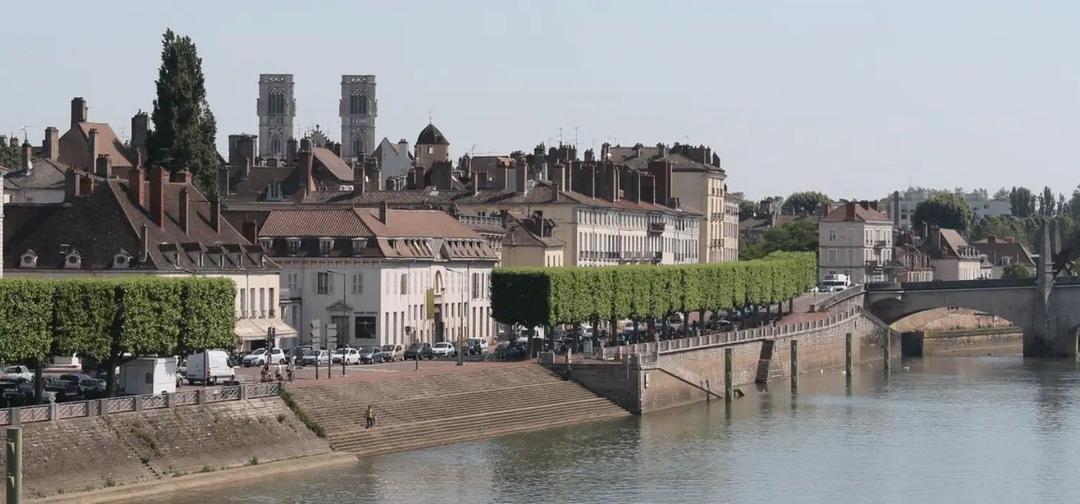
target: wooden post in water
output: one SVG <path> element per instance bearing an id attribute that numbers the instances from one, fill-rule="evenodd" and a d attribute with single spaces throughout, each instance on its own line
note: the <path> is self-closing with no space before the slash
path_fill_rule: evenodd
<path id="1" fill-rule="evenodd" d="M 852 358 L 852 333 L 848 332 L 845 337 L 845 371 L 847 376 L 851 376 L 853 367 Z"/>
<path id="2" fill-rule="evenodd" d="M 724 355 L 724 366 L 725 388 L 724 398 L 726 404 L 730 405 L 733 393 L 733 354 L 731 348 L 725 348 Z"/>
<path id="3" fill-rule="evenodd" d="M 792 339 L 790 343 L 790 372 L 791 386 L 793 393 L 798 387 L 798 342 L 796 339 Z"/>
<path id="4" fill-rule="evenodd" d="M 7 427 L 6 454 L 6 502 L 9 504 L 19 504 L 21 501 L 22 455 L 22 441 L 21 428 L 17 427 Z"/>
<path id="5" fill-rule="evenodd" d="M 885 373 L 888 374 L 891 370 L 891 361 L 890 357 L 891 341 L 891 329 L 886 328 L 883 337 L 883 360 L 884 358 L 883 365 Z"/>

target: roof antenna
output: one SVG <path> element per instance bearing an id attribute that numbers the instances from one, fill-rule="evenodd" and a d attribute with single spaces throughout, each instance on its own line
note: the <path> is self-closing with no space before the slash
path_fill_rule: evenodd
<path id="1" fill-rule="evenodd" d="M 432 116 L 431 109 L 428 109 L 428 113 L 429 125 L 433 124 L 432 123 Z"/>

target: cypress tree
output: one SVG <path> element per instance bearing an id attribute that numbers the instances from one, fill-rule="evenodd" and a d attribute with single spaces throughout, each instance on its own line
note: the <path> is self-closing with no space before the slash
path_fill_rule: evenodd
<path id="1" fill-rule="evenodd" d="M 217 176 L 220 162 L 215 146 L 216 122 L 207 102 L 201 62 L 194 44 L 188 36 L 179 37 L 168 28 L 163 37 L 162 61 L 156 86 L 157 97 L 154 103 L 152 118 L 154 128 L 147 140 L 147 154 L 149 162 L 163 166 L 174 172 L 187 169 L 193 173 L 196 185 L 207 195 L 215 195 L 217 191 Z"/>

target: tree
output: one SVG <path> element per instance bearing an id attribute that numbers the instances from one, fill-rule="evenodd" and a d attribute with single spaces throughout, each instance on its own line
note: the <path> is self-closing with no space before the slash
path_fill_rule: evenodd
<path id="1" fill-rule="evenodd" d="M 795 214 L 812 214 L 818 212 L 818 210 L 828 204 L 831 200 L 826 194 L 815 191 L 804 191 L 792 193 L 785 201 L 782 209 L 784 213 Z"/>
<path id="2" fill-rule="evenodd" d="M 1038 197 L 1039 207 L 1039 214 L 1043 216 L 1050 216 L 1055 215 L 1055 199 L 1052 191 L 1047 185 L 1043 190 L 1042 194 Z"/>
<path id="3" fill-rule="evenodd" d="M 818 231 L 816 223 L 807 220 L 801 220 L 770 228 L 755 240 L 745 240 L 747 245 L 743 245 L 744 240 L 740 240 L 740 260 L 750 260 L 762 258 L 774 252 L 813 252 L 818 250 Z"/>
<path id="4" fill-rule="evenodd" d="M 1009 189 L 1003 187 L 995 192 L 992 199 L 998 201 L 1009 200 L 1010 196 L 1010 192 Z"/>
<path id="5" fill-rule="evenodd" d="M 760 200 L 758 203 L 757 215 L 759 216 L 779 214 L 783 206 L 783 198 L 779 196 L 773 196 Z"/>
<path id="6" fill-rule="evenodd" d="M 7 168 L 10 170 L 17 170 L 22 168 L 22 155 L 20 149 L 16 147 L 11 147 L 8 145 L 0 145 L 0 166 Z"/>
<path id="7" fill-rule="evenodd" d="M 1035 206 L 1036 198 L 1029 189 L 1022 187 L 1013 187 L 1009 197 L 1011 208 L 1011 212 L 1013 216 L 1023 218 L 1035 215 Z"/>
<path id="8" fill-rule="evenodd" d="M 743 220 L 755 217 L 758 208 L 758 205 L 751 201 L 747 200 L 741 200 L 739 203 L 739 220 Z"/>
<path id="9" fill-rule="evenodd" d="M 201 63 L 194 44 L 188 36 L 178 37 L 170 30 L 166 31 L 163 37 L 162 61 L 156 86 L 157 98 L 154 102 L 152 117 L 154 128 L 147 140 L 147 153 L 149 162 L 167 167 L 172 172 L 191 170 L 197 185 L 203 193 L 211 196 L 217 194 L 217 176 L 220 168 L 218 154 L 215 147 L 216 125 L 214 117 L 208 106 Z"/>
<path id="10" fill-rule="evenodd" d="M 917 205 L 913 217 L 913 226 L 917 229 L 927 225 L 953 229 L 963 232 L 969 228 L 973 219 L 973 211 L 963 196 L 953 193 L 938 193 Z"/>
<path id="11" fill-rule="evenodd" d="M 1018 263 L 1011 263 L 1003 268 L 1002 279 L 1023 279 L 1032 278 L 1034 275 L 1028 268 Z"/>

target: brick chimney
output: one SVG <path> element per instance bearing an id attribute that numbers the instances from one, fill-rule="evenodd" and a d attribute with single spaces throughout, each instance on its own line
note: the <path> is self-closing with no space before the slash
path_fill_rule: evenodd
<path id="1" fill-rule="evenodd" d="M 370 186 L 366 186 L 365 189 L 369 191 L 380 191 L 384 190 L 384 183 L 382 178 L 381 169 L 376 158 L 373 156 L 365 156 L 363 162 L 361 164 L 369 182 L 371 182 Z"/>
<path id="2" fill-rule="evenodd" d="M 652 174 L 639 172 L 639 195 L 640 201 L 651 204 L 655 203 L 655 198 L 654 194 L 655 188 L 655 179 Z"/>
<path id="3" fill-rule="evenodd" d="M 112 178 L 112 170 L 110 158 L 108 154 L 99 154 L 96 159 L 94 173 L 98 176 L 107 179 Z"/>
<path id="4" fill-rule="evenodd" d="M 353 165 L 353 193 L 354 197 L 362 196 L 366 190 L 366 177 L 364 164 L 366 163 L 365 154 L 360 153 L 357 160 Z"/>
<path id="5" fill-rule="evenodd" d="M 452 173 L 453 167 L 450 161 L 439 161 L 432 162 L 431 171 L 431 183 L 439 190 L 451 190 L 453 186 L 453 178 Z"/>
<path id="6" fill-rule="evenodd" d="M 297 153 L 298 145 L 296 139 L 291 137 L 287 140 L 286 147 L 286 160 L 287 164 L 292 165 L 297 162 Z"/>
<path id="7" fill-rule="evenodd" d="M 21 147 L 21 167 L 28 170 L 32 170 L 32 153 L 33 149 L 31 144 L 25 140 Z"/>
<path id="8" fill-rule="evenodd" d="M 132 199 L 139 207 L 145 210 L 147 205 L 146 196 L 146 173 L 144 169 L 140 167 L 134 167 L 128 172 L 129 188 L 129 192 Z"/>
<path id="9" fill-rule="evenodd" d="M 313 173 L 313 157 L 311 147 L 311 142 L 309 138 L 304 138 L 300 141 L 299 162 L 299 166 L 302 171 L 304 183 L 304 195 L 306 196 L 315 190 L 315 183 Z"/>
<path id="10" fill-rule="evenodd" d="M 518 195 L 525 195 L 527 192 L 527 163 L 523 160 L 517 160 L 514 167 L 515 173 L 515 193 Z"/>
<path id="11" fill-rule="evenodd" d="M 149 132 L 149 115 L 141 110 L 131 118 L 131 131 L 130 146 L 134 149 L 144 148 Z"/>
<path id="12" fill-rule="evenodd" d="M 183 186 L 180 191 L 178 204 L 179 206 L 179 222 L 181 230 L 186 234 L 189 233 L 190 215 L 190 198 L 189 191 L 187 186 Z"/>
<path id="13" fill-rule="evenodd" d="M 86 101 L 81 97 L 74 97 L 71 102 L 71 128 L 77 128 L 79 123 L 86 122 L 88 119 L 88 111 Z"/>
<path id="14" fill-rule="evenodd" d="M 193 174 L 188 170 L 181 170 L 172 175 L 172 179 L 174 182 L 186 184 L 193 184 Z"/>
<path id="15" fill-rule="evenodd" d="M 628 190 L 623 193 L 627 199 L 635 203 L 639 203 L 641 200 L 641 172 L 635 169 L 631 171 L 628 184 L 626 186 Z"/>
<path id="16" fill-rule="evenodd" d="M 167 184 L 169 175 L 167 171 L 160 166 L 153 166 L 150 173 L 149 203 L 151 220 L 159 227 L 163 227 L 164 221 L 165 185 Z"/>
<path id="17" fill-rule="evenodd" d="M 595 161 L 595 154 L 594 152 L 591 148 L 584 151 L 584 161 L 588 162 L 592 162 Z"/>
<path id="18" fill-rule="evenodd" d="M 383 201 L 380 205 L 379 210 L 379 214 L 378 219 L 385 225 L 389 225 L 388 219 L 389 217 L 389 208 L 387 202 Z"/>
<path id="19" fill-rule="evenodd" d="M 65 202 L 70 202 L 74 200 L 74 198 L 81 195 L 79 180 L 79 173 L 76 167 L 70 167 L 65 173 Z"/>
<path id="20" fill-rule="evenodd" d="M 216 233 L 221 234 L 221 203 L 218 196 L 212 196 L 210 203 L 210 226 Z"/>
<path id="21" fill-rule="evenodd" d="M 85 173 L 80 175 L 79 182 L 79 194 L 83 196 L 88 196 L 92 194 L 94 190 L 95 184 L 95 179 L 89 173 Z"/>
<path id="22" fill-rule="evenodd" d="M 95 127 L 88 130 L 88 137 L 87 141 L 89 156 L 87 171 L 94 171 L 96 160 L 99 152 L 98 137 L 98 131 Z"/>
<path id="23" fill-rule="evenodd" d="M 59 130 L 54 127 L 46 127 L 42 148 L 42 156 L 53 161 L 57 160 L 59 155 Z"/>
<path id="24" fill-rule="evenodd" d="M 253 244 L 258 243 L 258 228 L 257 223 L 253 220 L 245 220 L 242 226 L 242 234 L 244 238 Z"/>
<path id="25" fill-rule="evenodd" d="M 602 144 L 601 149 L 600 161 L 607 161 L 610 157 L 610 144 L 606 142 Z"/>
<path id="26" fill-rule="evenodd" d="M 670 206 L 671 200 L 672 164 L 668 161 L 663 159 L 649 161 L 648 170 L 654 177 L 654 194 L 655 204 Z"/>

